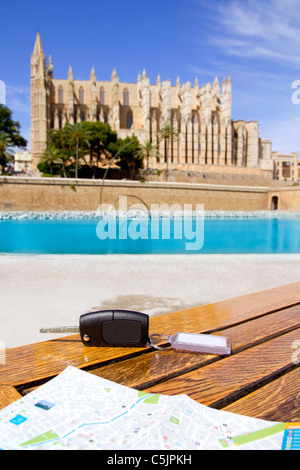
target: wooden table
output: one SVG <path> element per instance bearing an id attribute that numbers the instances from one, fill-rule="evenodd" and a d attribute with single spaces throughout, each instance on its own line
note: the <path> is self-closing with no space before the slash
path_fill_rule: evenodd
<path id="1" fill-rule="evenodd" d="M 161 316 L 150 319 L 150 333 L 161 333 L 170 334 L 178 332 L 210 333 L 228 336 L 231 340 L 232 354 L 226 357 L 170 350 L 166 351 L 158 351 L 151 348 L 89 348 L 82 345 L 79 334 L 7 350 L 5 363 L 0 365 L 0 408 L 7 405 L 32 389 L 44 383 L 71 365 L 111 380 L 137 389 L 170 395 L 184 393 L 203 404 L 216 408 L 260 418 L 277 421 L 300 421 L 300 323 L 300 282 L 269 290 Z"/>

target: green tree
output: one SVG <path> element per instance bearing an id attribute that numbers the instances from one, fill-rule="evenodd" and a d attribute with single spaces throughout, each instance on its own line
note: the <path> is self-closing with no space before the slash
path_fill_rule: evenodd
<path id="1" fill-rule="evenodd" d="M 121 167 L 121 169 L 129 173 L 130 179 L 133 179 L 134 174 L 141 168 L 143 167 L 143 157 L 140 152 L 140 144 L 136 136 L 129 136 L 124 139 L 119 138 L 116 143 L 110 145 L 109 148 L 110 152 L 114 155 L 118 154 L 118 158 L 117 165 Z"/>
<path id="2" fill-rule="evenodd" d="M 90 143 L 89 145 L 90 134 L 88 130 L 84 129 L 83 123 L 78 123 L 73 124 L 67 123 L 63 130 L 65 137 L 71 148 L 75 143 L 75 178 L 78 178 L 79 154 L 79 150 L 88 150 Z"/>
<path id="3" fill-rule="evenodd" d="M 160 139 L 165 141 L 166 155 L 165 153 L 166 169 L 166 180 L 168 180 L 169 166 L 169 150 L 170 140 L 172 139 L 176 139 L 178 138 L 178 134 L 174 129 L 171 123 L 167 121 L 159 131 L 159 133 Z"/>
<path id="4" fill-rule="evenodd" d="M 61 164 L 60 168 L 62 173 L 64 177 L 71 176 L 69 171 L 72 167 L 72 161 L 74 156 L 75 150 L 75 145 L 71 145 L 66 135 L 65 134 L 63 129 L 52 129 L 49 134 L 47 149 L 55 149 L 59 150 L 59 156 L 61 160 Z M 44 160 L 44 164 L 47 165 L 45 162 Z M 40 169 L 43 171 L 41 167 Z"/>
<path id="5" fill-rule="evenodd" d="M 51 176 L 53 173 L 53 165 L 60 165 L 64 168 L 64 160 L 61 158 L 59 149 L 52 147 L 48 147 L 44 152 L 41 158 L 40 163 L 49 167 Z M 42 168 L 41 164 L 39 168 Z"/>
<path id="6" fill-rule="evenodd" d="M 10 137 L 6 132 L 0 131 L 0 164 L 2 168 L 2 173 L 5 168 L 8 162 L 12 160 L 13 159 L 12 150 L 11 148 L 13 145 L 12 141 Z"/>
<path id="7" fill-rule="evenodd" d="M 146 158 L 146 180 L 148 176 L 149 166 L 149 160 L 151 156 L 158 158 L 160 155 L 158 150 L 158 146 L 154 144 L 149 140 L 148 140 L 142 145 L 139 146 L 141 147 L 137 150 L 136 155 L 137 157 L 141 157 L 144 161 Z"/>
<path id="8" fill-rule="evenodd" d="M 100 122 L 94 122 L 84 121 L 82 124 L 83 130 L 89 134 L 88 139 L 89 143 L 90 163 L 93 170 L 93 178 L 95 178 L 95 174 L 101 160 L 104 159 L 111 158 L 111 153 L 109 149 L 111 144 L 115 144 L 117 140 L 117 133 L 111 129 L 110 125 L 106 123 Z"/>
<path id="9" fill-rule="evenodd" d="M 12 111 L 7 107 L 1 104 L 0 105 L 0 131 L 6 133 L 10 138 L 13 146 L 25 148 L 27 144 L 26 138 L 25 140 L 20 134 L 20 122 L 12 120 Z"/>

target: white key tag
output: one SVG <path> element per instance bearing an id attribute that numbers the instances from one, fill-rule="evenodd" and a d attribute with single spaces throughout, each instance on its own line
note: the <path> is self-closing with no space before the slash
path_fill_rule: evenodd
<path id="1" fill-rule="evenodd" d="M 159 334 L 153 334 L 149 336 L 150 345 L 156 349 L 161 350 L 174 349 L 186 351 L 205 353 L 209 354 L 226 355 L 231 354 L 231 346 L 230 339 L 226 337 L 206 334 L 182 333 L 176 333 L 176 334 L 167 336 Z M 161 340 L 166 340 L 169 344 L 160 344 Z"/>

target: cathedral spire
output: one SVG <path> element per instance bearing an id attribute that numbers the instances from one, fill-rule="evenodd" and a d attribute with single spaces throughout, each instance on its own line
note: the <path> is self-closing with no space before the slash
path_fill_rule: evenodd
<path id="1" fill-rule="evenodd" d="M 41 40 L 40 33 L 38 32 L 37 34 L 35 43 L 32 55 L 35 56 L 44 56 L 44 54 L 42 45 Z"/>
<path id="2" fill-rule="evenodd" d="M 46 60 L 44 54 L 40 36 L 39 32 L 38 31 L 36 38 L 33 51 L 31 57 L 31 75 L 32 77 L 36 77 L 45 78 L 47 74 Z"/>

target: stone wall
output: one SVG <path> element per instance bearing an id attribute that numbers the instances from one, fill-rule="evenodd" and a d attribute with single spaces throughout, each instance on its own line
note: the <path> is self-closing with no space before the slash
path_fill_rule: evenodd
<path id="1" fill-rule="evenodd" d="M 269 204 L 271 209 L 272 198 L 278 198 L 278 210 L 285 211 L 300 211 L 300 189 L 299 185 L 294 187 L 286 188 L 274 188 L 270 189 L 269 194 Z"/>
<path id="2" fill-rule="evenodd" d="M 50 210 L 85 210 L 92 211 L 97 209 L 100 203 L 113 204 L 117 209 L 119 196 L 128 196 L 128 206 L 138 202 L 141 198 L 150 209 L 151 204 L 180 204 L 183 208 L 183 204 L 192 204 L 194 210 L 197 204 L 204 204 L 204 210 L 250 211 L 271 209 L 272 197 L 278 197 L 278 210 L 300 211 L 300 187 L 278 188 L 263 186 L 258 187 L 244 186 L 234 186 L 214 184 L 199 184 L 154 182 L 142 183 L 135 181 L 117 181 L 107 180 L 102 187 L 102 180 L 81 180 L 57 178 L 42 178 L 0 177 L 0 211 L 6 211 L 29 210 L 33 211 Z"/>

